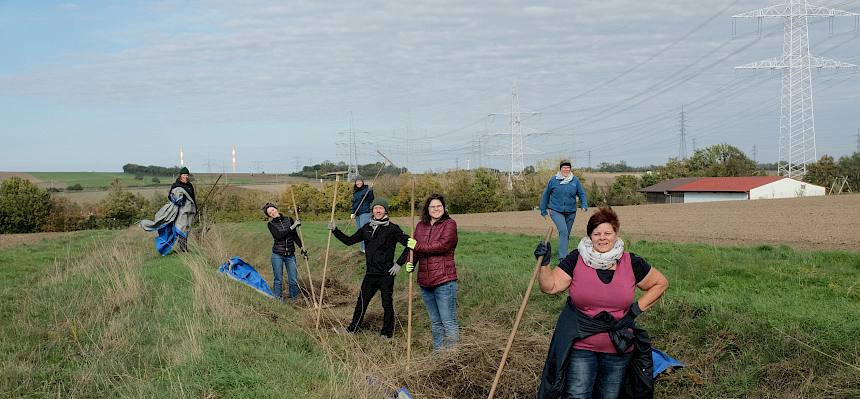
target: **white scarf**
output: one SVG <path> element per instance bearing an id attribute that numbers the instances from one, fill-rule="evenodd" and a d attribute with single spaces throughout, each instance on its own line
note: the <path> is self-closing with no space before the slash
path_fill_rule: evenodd
<path id="1" fill-rule="evenodd" d="M 377 220 L 372 218 L 369 222 L 370 225 L 372 229 L 372 235 L 375 234 L 376 229 L 380 226 L 388 226 L 389 224 L 389 219 L 388 214 L 384 215 L 382 219 Z"/>
<path id="2" fill-rule="evenodd" d="M 612 268 L 622 256 L 624 252 L 624 241 L 620 238 L 617 239 L 612 249 L 607 252 L 603 253 L 596 251 L 590 238 L 586 236 L 582 238 L 577 247 L 579 254 L 582 258 L 584 263 L 590 267 L 599 270 L 607 270 Z"/>
<path id="3" fill-rule="evenodd" d="M 563 185 L 567 184 L 571 182 L 573 178 L 573 173 L 570 173 L 567 177 L 563 176 L 562 172 L 560 170 L 555 176 L 556 180 L 560 180 L 559 184 Z"/>

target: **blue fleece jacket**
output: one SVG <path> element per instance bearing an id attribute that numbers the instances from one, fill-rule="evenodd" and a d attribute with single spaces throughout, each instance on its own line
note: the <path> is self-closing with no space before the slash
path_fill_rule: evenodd
<path id="1" fill-rule="evenodd" d="M 582 185 L 576 176 L 573 176 L 572 181 L 567 184 L 562 185 L 558 179 L 551 177 L 541 198 L 540 207 L 541 215 L 547 215 L 547 208 L 557 212 L 563 212 L 567 213 L 576 211 L 576 197 L 578 196 L 580 200 L 580 207 L 584 209 L 588 208 L 587 200 L 585 191 Z"/>
<path id="2" fill-rule="evenodd" d="M 353 194 L 352 203 L 352 213 L 356 215 L 367 213 L 371 212 L 371 204 L 375 199 L 373 191 L 366 184 L 360 189 L 354 190 Z M 360 204 L 360 210 L 359 207 L 359 202 Z M 365 198 L 365 193 L 367 194 Z M 362 203 L 362 199 L 364 200 Z"/>

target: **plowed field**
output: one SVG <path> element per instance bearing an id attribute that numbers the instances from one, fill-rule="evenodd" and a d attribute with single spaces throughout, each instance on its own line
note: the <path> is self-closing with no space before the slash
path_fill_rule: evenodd
<path id="1" fill-rule="evenodd" d="M 836 196 L 770 200 L 735 201 L 683 204 L 664 204 L 615 207 L 621 221 L 621 235 L 624 239 L 727 245 L 752 246 L 761 244 L 786 245 L 796 248 L 846 250 L 860 252 L 860 195 Z M 468 230 L 539 234 L 544 233 L 549 225 L 537 212 L 523 211 L 515 212 L 454 215 L 460 229 Z M 575 221 L 572 237 L 572 246 L 584 235 L 588 215 L 581 210 Z"/>

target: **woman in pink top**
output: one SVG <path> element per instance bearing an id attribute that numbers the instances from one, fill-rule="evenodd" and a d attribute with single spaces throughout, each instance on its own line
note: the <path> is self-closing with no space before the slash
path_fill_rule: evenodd
<path id="1" fill-rule="evenodd" d="M 542 381 L 541 392 L 548 392 L 554 388 L 545 385 L 552 385 L 564 391 L 563 398 L 615 398 L 619 396 L 634 346 L 620 346 L 609 332 L 633 333 L 637 328 L 632 320 L 656 302 L 668 287 L 666 278 L 643 259 L 624 250 L 624 243 L 618 236 L 620 223 L 614 211 L 608 208 L 602 208 L 589 219 L 587 226 L 587 236 L 582 238 L 576 250 L 563 259 L 557 267 L 550 269 L 551 249 L 542 242 L 535 251 L 535 256 L 545 256 L 539 275 L 540 289 L 548 295 L 568 291 L 568 309 L 562 312 L 555 335 L 568 334 L 573 340 L 553 340 L 553 346 L 567 346 L 551 348 L 550 352 L 561 351 L 567 358 L 560 370 L 553 373 L 554 381 Z M 593 321 L 607 326 L 598 332 L 582 330 Z M 638 301 L 634 301 L 635 287 L 645 291 Z M 572 328 L 578 331 L 557 331 L 563 328 Z"/>

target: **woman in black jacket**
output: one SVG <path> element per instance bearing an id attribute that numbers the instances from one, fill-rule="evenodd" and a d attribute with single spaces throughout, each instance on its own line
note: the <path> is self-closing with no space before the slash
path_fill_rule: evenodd
<path id="1" fill-rule="evenodd" d="M 290 217 L 282 216 L 274 204 L 268 203 L 263 206 L 263 212 L 269 217 L 268 228 L 273 238 L 272 254 L 271 259 L 274 277 L 273 286 L 273 294 L 279 301 L 283 301 L 282 292 L 283 271 L 286 266 L 288 279 L 288 299 L 293 300 L 297 299 L 299 294 L 297 266 L 295 256 L 295 245 L 301 248 L 301 254 L 307 257 L 307 253 L 295 229 L 302 224 L 299 220 L 293 221 Z"/>

